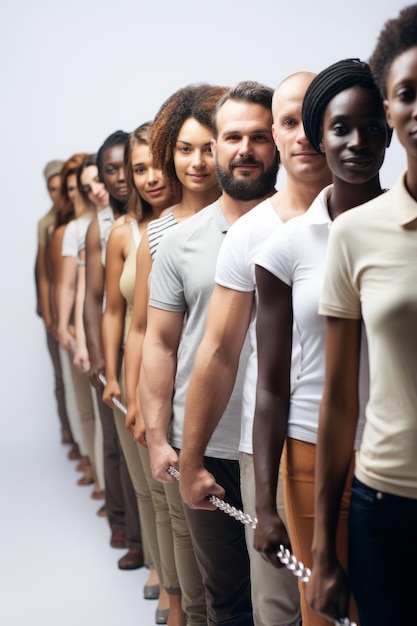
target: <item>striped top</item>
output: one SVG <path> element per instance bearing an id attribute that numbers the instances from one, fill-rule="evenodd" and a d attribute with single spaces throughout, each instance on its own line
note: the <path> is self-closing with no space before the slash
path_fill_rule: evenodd
<path id="1" fill-rule="evenodd" d="M 154 220 L 150 222 L 147 228 L 150 253 L 153 261 L 160 241 L 163 236 L 167 230 L 178 223 L 172 212 L 169 212 L 168 214 L 161 218 Z"/>

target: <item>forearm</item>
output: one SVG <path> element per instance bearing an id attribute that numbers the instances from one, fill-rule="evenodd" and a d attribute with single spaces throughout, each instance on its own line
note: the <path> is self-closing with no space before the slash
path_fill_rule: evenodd
<path id="1" fill-rule="evenodd" d="M 132 323 L 126 338 L 124 355 L 125 361 L 125 371 L 126 399 L 127 405 L 133 407 L 136 405 L 137 389 L 139 381 L 139 374 L 141 366 L 143 340 L 144 338 L 144 332 L 132 328 Z"/>
<path id="2" fill-rule="evenodd" d="M 102 325 L 103 350 L 105 363 L 105 374 L 108 382 L 118 380 L 118 370 L 120 350 L 122 345 L 124 322 L 124 316 L 114 314 L 106 310 L 103 316 Z"/>
<path id="3" fill-rule="evenodd" d="M 352 460 L 355 428 L 348 425 L 356 424 L 357 408 L 353 406 L 345 409 L 323 402 L 320 411 L 319 433 L 316 454 L 315 481 L 315 521 L 312 551 L 314 559 L 336 560 L 336 539 L 339 516 L 340 505 L 347 477 Z M 345 424 L 342 429 L 340 424 Z"/>
<path id="4" fill-rule="evenodd" d="M 70 323 L 71 315 L 73 311 L 75 299 L 75 284 L 64 284 L 60 286 L 59 295 L 58 322 L 58 330 L 60 335 L 64 336 L 68 329 Z"/>
<path id="5" fill-rule="evenodd" d="M 86 343 L 91 363 L 100 364 L 100 368 L 104 368 L 104 358 L 101 331 L 102 317 L 102 300 L 91 295 L 87 290 L 84 303 L 83 314 L 84 329 L 86 338 Z"/>
<path id="6" fill-rule="evenodd" d="M 253 454 L 256 494 L 255 505 L 258 516 L 277 516 L 276 496 L 277 492 L 279 469 L 283 447 L 286 435 L 289 403 L 289 395 L 281 396 L 268 389 L 258 388 L 257 393 L 253 432 Z"/>
<path id="7" fill-rule="evenodd" d="M 176 368 L 176 354 L 167 352 L 159 345 L 150 346 L 145 338 L 142 354 L 139 382 L 139 396 L 141 409 L 146 428 L 147 439 L 150 444 L 166 442 L 172 415 L 172 401 Z"/>

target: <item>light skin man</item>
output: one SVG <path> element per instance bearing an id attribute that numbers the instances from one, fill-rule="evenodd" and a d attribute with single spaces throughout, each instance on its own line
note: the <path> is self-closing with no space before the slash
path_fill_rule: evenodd
<path id="1" fill-rule="evenodd" d="M 230 232 L 221 251 L 216 272 L 216 284 L 209 306 L 204 337 L 197 353 L 188 391 L 185 412 L 183 442 L 180 459 L 180 488 L 183 499 L 190 508 L 213 509 L 207 498 L 208 493 L 224 498 L 225 492 L 214 476 L 203 466 L 204 451 L 211 436 L 222 416 L 234 385 L 240 354 L 248 329 L 251 343 L 252 372 L 245 381 L 241 442 L 241 462 L 242 496 L 246 512 L 254 514 L 254 490 L 246 479 L 254 480 L 251 436 L 256 386 L 256 341 L 254 329 L 256 307 L 253 258 L 257 249 L 268 236 L 272 228 L 279 227 L 288 220 L 304 213 L 322 188 L 332 181 L 324 158 L 316 153 L 309 144 L 305 136 L 301 118 L 301 111 L 304 94 L 314 75 L 304 72 L 287 77 L 278 87 L 273 98 L 273 136 L 287 175 L 285 186 L 267 202 L 257 208 L 234 227 L 238 237 Z M 291 622 L 282 607 L 277 607 L 273 581 L 275 570 L 265 569 L 261 557 L 253 551 L 253 531 L 247 530 L 247 542 L 251 559 L 252 589 L 255 624 L 299 624 L 299 612 Z M 241 250 L 244 236 L 249 240 L 247 251 L 236 252 L 240 262 L 233 268 L 234 246 Z M 242 288 L 233 287 L 241 272 L 249 277 Z M 223 280 L 231 268 L 235 272 L 231 279 Z M 271 580 L 269 598 L 266 589 Z"/>
<path id="2" fill-rule="evenodd" d="M 220 199 L 165 235 L 158 249 L 152 270 L 147 332 L 144 339 L 139 390 L 153 475 L 166 484 L 166 492 L 170 510 L 176 505 L 184 518 L 184 529 L 188 528 L 193 540 L 194 550 L 205 583 L 208 624 L 253 626 L 250 586 L 249 565 L 243 528 L 224 515 L 183 510 L 177 482 L 165 471 L 169 465 L 178 466 L 178 451 L 181 447 L 181 434 L 186 390 L 195 354 L 204 331 L 204 322 L 208 302 L 214 286 L 214 274 L 218 251 L 230 225 L 260 202 L 273 194 L 278 165 L 277 153 L 271 132 L 272 120 L 271 110 L 272 90 L 254 83 L 240 83 L 219 102 L 216 112 L 212 149 L 222 193 Z M 206 461 L 212 470 L 224 476 L 229 497 L 238 506 L 240 502 L 239 473 L 237 446 L 239 427 L 242 383 L 242 378 L 222 423 L 206 451 Z"/>

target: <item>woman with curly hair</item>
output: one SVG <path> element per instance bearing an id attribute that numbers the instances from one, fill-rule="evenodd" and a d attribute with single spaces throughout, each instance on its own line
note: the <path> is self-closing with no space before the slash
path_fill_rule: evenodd
<path id="1" fill-rule="evenodd" d="M 220 195 L 213 156 L 211 152 L 212 128 L 212 115 L 216 102 L 225 92 L 226 88 L 206 85 L 191 85 L 177 91 L 161 106 L 151 130 L 150 143 L 153 158 L 160 166 L 165 180 L 180 193 L 181 200 L 163 217 L 150 223 L 138 249 L 137 260 L 137 270 L 132 321 L 125 347 L 126 387 L 127 410 L 126 425 L 141 446 L 146 446 L 146 435 L 137 395 L 143 338 L 146 330 L 147 308 L 149 296 L 148 281 L 153 261 L 160 240 L 167 229 L 190 217 L 217 199 Z M 182 595 L 182 603 L 187 623 L 193 626 L 202 626 L 207 623 L 207 615 L 204 589 L 200 572 L 197 565 L 190 536 L 181 505 L 181 511 L 169 511 L 174 539 L 175 563 Z M 148 468 L 150 472 L 149 459 L 147 455 Z"/>
<path id="2" fill-rule="evenodd" d="M 311 606 L 330 619 L 335 619 L 345 612 L 351 589 L 358 608 L 361 626 L 406 626 L 415 622 L 415 593 L 417 550 L 417 331 L 417 292 L 415 287 L 417 248 L 417 4 L 402 9 L 397 19 L 388 20 L 381 33 L 370 63 L 383 98 L 388 121 L 406 150 L 407 168 L 390 191 L 338 218 L 331 231 L 320 313 L 326 316 L 326 376 L 320 416 L 316 479 L 316 521 L 313 546 L 314 556 L 313 576 L 308 590 Z M 359 345 L 362 321 L 365 327 L 369 346 L 370 388 L 363 439 L 355 459 L 349 517 L 347 574 L 336 557 L 335 536 L 341 495 L 351 461 L 354 435 L 358 418 Z"/>

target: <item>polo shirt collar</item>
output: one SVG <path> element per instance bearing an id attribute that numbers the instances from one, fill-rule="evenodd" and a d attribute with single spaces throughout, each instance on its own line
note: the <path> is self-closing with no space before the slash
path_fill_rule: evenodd
<path id="1" fill-rule="evenodd" d="M 404 172 L 391 189 L 391 194 L 393 197 L 394 210 L 397 223 L 401 226 L 405 226 L 413 221 L 417 220 L 417 202 L 408 191 L 405 182 L 407 172 Z"/>

